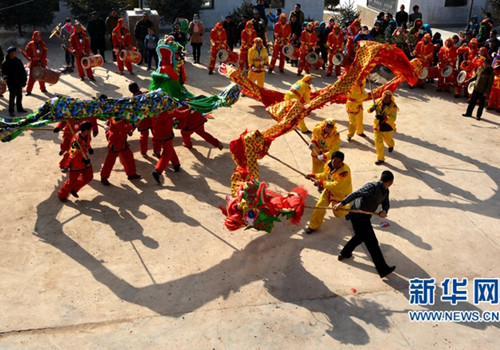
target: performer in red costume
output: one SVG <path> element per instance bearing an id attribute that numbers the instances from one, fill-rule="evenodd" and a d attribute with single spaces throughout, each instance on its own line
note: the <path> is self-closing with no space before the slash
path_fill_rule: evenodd
<path id="1" fill-rule="evenodd" d="M 457 48 L 454 47 L 452 38 L 447 38 L 443 47 L 439 50 L 438 55 L 439 62 L 438 65 L 438 69 L 441 71 L 445 66 L 449 65 L 454 68 L 456 64 L 457 56 Z M 450 89 L 450 83 L 449 78 L 443 78 L 440 73 L 438 80 L 437 91 L 444 91 L 442 90 L 449 91 Z"/>
<path id="2" fill-rule="evenodd" d="M 108 180 L 117 157 L 119 156 L 129 180 L 140 179 L 141 175 L 136 173 L 136 168 L 133 154 L 129 147 L 127 140 L 127 137 L 132 135 L 134 128 L 133 126 L 120 118 L 115 117 L 107 120 L 107 124 L 106 137 L 108 141 L 108 153 L 101 171 L 101 183 L 105 186 L 109 186 L 110 184 Z"/>
<path id="3" fill-rule="evenodd" d="M 54 133 L 58 133 L 63 129 L 63 134 L 59 155 L 64 157 L 60 160 L 59 167 L 62 173 L 68 171 L 67 165 L 68 159 L 70 156 L 69 149 L 70 151 L 71 142 L 73 138 L 73 133 L 77 133 L 80 129 L 82 123 L 86 121 L 91 123 L 94 138 L 98 135 L 97 117 L 89 117 L 89 118 L 79 119 L 70 119 L 66 121 L 59 122 L 54 129 Z"/>
<path id="4" fill-rule="evenodd" d="M 470 79 L 474 75 L 476 68 L 475 63 L 474 65 L 473 61 L 464 60 L 460 65 L 460 70 L 463 71 L 467 71 L 466 80 Z M 458 81 L 455 89 L 455 93 L 454 97 L 459 98 L 461 92 L 463 87 L 464 92 L 464 96 L 468 97 L 468 87 L 469 83 L 464 82 L 462 83 L 458 83 Z"/>
<path id="5" fill-rule="evenodd" d="M 355 54 L 355 50 L 356 46 L 354 42 L 354 39 L 361 29 L 361 19 L 357 17 L 347 29 L 346 31 L 347 39 L 347 56 L 352 60 L 354 60 Z"/>
<path id="6" fill-rule="evenodd" d="M 117 26 L 112 30 L 112 38 L 114 50 L 116 54 L 116 59 L 119 71 L 123 75 L 124 68 L 123 64 L 124 62 L 120 59 L 119 55 L 120 51 L 124 49 L 127 50 L 131 50 L 131 39 L 129 30 L 125 26 L 123 18 L 119 18 Z M 132 67 L 131 62 L 125 62 L 125 66 L 132 76 L 134 75 Z"/>
<path id="7" fill-rule="evenodd" d="M 82 58 L 93 54 L 90 48 L 89 38 L 83 30 L 80 23 L 76 22 L 73 28 L 73 33 L 70 38 L 70 42 L 71 50 L 74 54 L 77 65 L 78 73 L 83 82 L 85 75 L 86 71 L 87 76 L 91 81 L 95 81 L 91 68 L 87 68 L 84 72 L 81 61 L 82 61 Z"/>
<path id="8" fill-rule="evenodd" d="M 34 31 L 32 36 L 32 40 L 27 45 L 25 49 L 27 55 L 29 59 L 29 77 L 26 89 L 26 96 L 31 95 L 35 80 L 32 74 L 33 68 L 39 66 L 46 67 L 47 63 L 47 48 L 44 42 L 40 31 Z M 47 93 L 45 82 L 40 80 L 39 83 L 41 92 Z"/>
<path id="9" fill-rule="evenodd" d="M 210 32 L 211 52 L 210 62 L 208 67 L 210 75 L 213 74 L 213 70 L 215 66 L 218 50 L 223 49 L 230 50 L 227 44 L 227 36 L 222 23 L 218 22 L 215 26 Z"/>
<path id="10" fill-rule="evenodd" d="M 92 155 L 94 152 L 90 144 L 91 139 L 90 132 L 92 128 L 92 124 L 86 121 L 81 124 L 81 131 L 77 133 L 71 142 L 70 156 L 68 158 L 66 166 L 69 170 L 69 178 L 64 183 L 58 192 L 58 196 L 61 201 L 66 201 L 70 193 L 77 198 L 79 197 L 78 193 L 80 189 L 89 183 L 93 178 L 93 171 L 88 154 Z"/>
<path id="11" fill-rule="evenodd" d="M 241 33 L 240 59 L 239 64 L 239 70 L 248 69 L 248 50 L 254 45 L 254 40 L 257 36 L 256 32 L 253 26 L 253 21 L 248 21 L 245 26 L 245 29 Z"/>
<path id="12" fill-rule="evenodd" d="M 194 111 L 185 118 L 179 120 L 179 123 L 176 128 L 181 130 L 182 137 L 184 146 L 191 150 L 192 146 L 191 135 L 194 133 L 198 134 L 201 137 L 206 141 L 215 147 L 219 148 L 219 150 L 223 150 L 223 144 L 217 139 L 207 132 L 206 132 L 203 125 L 207 122 L 207 118 L 200 113 L 201 112 Z"/>
<path id="13" fill-rule="evenodd" d="M 162 151 L 157 164 L 155 170 L 152 174 L 156 182 L 161 184 L 160 177 L 162 173 L 171 161 L 175 172 L 180 171 L 180 163 L 174 148 L 173 143 L 174 134 L 173 131 L 173 121 L 175 117 L 180 120 L 187 117 L 191 113 L 189 109 L 178 109 L 171 111 L 165 111 L 156 116 L 152 117 L 153 136 L 153 140 L 156 154 Z"/>
<path id="14" fill-rule="evenodd" d="M 479 52 L 478 41 L 476 38 L 472 38 L 468 45 L 464 43 L 461 47 L 457 49 L 457 54 L 460 55 L 466 54 L 466 60 L 470 62 L 472 62 L 477 56 Z"/>
<path id="15" fill-rule="evenodd" d="M 432 45 L 431 40 L 431 35 L 427 33 L 423 36 L 423 40 L 419 41 L 413 53 L 415 57 L 420 59 L 423 63 L 423 67 L 430 67 L 433 59 L 434 49 L 433 43 Z M 419 78 L 418 85 L 420 88 L 424 88 L 424 80 Z"/>
<path id="16" fill-rule="evenodd" d="M 144 118 L 137 124 L 137 128 L 140 133 L 140 139 L 139 137 L 140 145 L 140 152 L 142 156 L 146 156 L 148 150 L 149 130 L 152 130 L 152 118 Z M 142 93 L 139 88 L 138 84 L 134 82 L 134 83 L 129 84 L 129 91 L 135 96 L 141 95 Z"/>
<path id="17" fill-rule="evenodd" d="M 306 55 L 310 52 L 314 52 L 318 41 L 318 38 L 314 28 L 314 24 L 310 21 L 302 32 L 300 39 L 301 43 L 300 54 L 300 58 L 297 75 L 301 75 L 304 68 L 306 72 L 309 75 L 310 65 L 306 60 Z"/>
<path id="18" fill-rule="evenodd" d="M 282 51 L 283 47 L 288 44 L 288 41 L 291 35 L 291 27 L 287 20 L 286 14 L 282 13 L 280 16 L 279 20 L 274 26 L 274 33 L 275 41 L 273 50 L 273 54 L 269 68 L 269 73 L 272 73 L 277 59 L 280 58 L 279 69 L 281 73 L 284 73 L 285 57 Z"/>
<path id="19" fill-rule="evenodd" d="M 344 36 L 338 24 L 335 24 L 332 32 L 328 35 L 327 42 L 328 51 L 329 51 L 328 57 L 328 61 L 327 76 L 331 76 L 333 69 L 334 64 L 333 63 L 333 59 L 334 55 L 338 53 L 342 53 L 344 46 Z M 336 76 L 339 76 L 341 72 L 341 65 L 337 65 L 335 68 L 335 72 Z"/>

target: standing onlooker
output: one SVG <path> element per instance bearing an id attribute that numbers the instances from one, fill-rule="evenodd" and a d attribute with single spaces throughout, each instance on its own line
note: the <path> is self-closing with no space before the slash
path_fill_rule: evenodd
<path id="1" fill-rule="evenodd" d="M 270 9 L 267 16 L 267 17 L 269 21 L 270 22 L 274 25 L 280 21 L 280 16 L 282 12 L 282 11 L 279 7 L 276 11 L 276 14 L 272 14 Z"/>
<path id="2" fill-rule="evenodd" d="M 396 13 L 396 19 L 395 17 L 398 26 L 403 26 L 403 24 L 407 25 L 406 24 L 408 21 L 409 16 L 407 12 L 405 12 L 405 6 L 403 5 L 400 6 L 400 11 Z"/>
<path id="3" fill-rule="evenodd" d="M 70 38 L 73 32 L 73 29 L 70 18 L 66 18 L 65 23 L 65 24 L 61 29 L 61 40 L 63 41 L 63 45 L 69 50 L 65 50 L 65 56 L 66 64 L 71 67 L 74 68 L 74 56 L 69 49 L 70 47 Z"/>
<path id="4" fill-rule="evenodd" d="M 395 270 L 396 266 L 389 266 L 386 262 L 384 258 L 371 223 L 371 215 L 358 213 L 350 213 L 349 217 L 353 227 L 354 235 L 341 251 L 338 257 L 339 261 L 350 258 L 354 249 L 359 245 L 364 242 L 380 277 L 383 278 Z M 383 209 L 378 213 L 378 217 L 385 218 L 390 207 L 389 196 L 389 187 L 393 184 L 394 176 L 392 172 L 388 171 L 383 171 L 379 181 L 368 183 L 363 187 L 347 196 L 339 203 L 333 206 L 333 211 L 338 210 L 349 203 L 354 202 L 350 209 L 355 209 L 372 212 L 376 211 L 380 204 Z"/>
<path id="5" fill-rule="evenodd" d="M 148 52 L 145 47 L 144 44 L 145 39 L 148 34 L 148 29 L 154 26 L 151 20 L 149 20 L 147 13 L 143 13 L 141 20 L 137 22 L 134 29 L 134 33 L 139 51 L 141 54 L 141 60 L 138 64 L 140 65 L 146 58 L 146 55 Z"/>
<path id="6" fill-rule="evenodd" d="M 296 14 L 292 14 L 290 22 L 291 30 L 292 35 L 295 34 L 298 36 L 296 37 L 300 37 L 302 30 L 301 24 L 298 20 L 298 18 Z"/>
<path id="7" fill-rule="evenodd" d="M 490 55 L 494 52 L 497 52 L 500 46 L 500 40 L 497 39 L 498 32 L 496 31 L 498 30 L 493 30 L 490 32 L 490 36 L 488 40 L 487 38 L 485 45 L 487 48 Z"/>
<path id="8" fill-rule="evenodd" d="M 467 30 L 471 32 L 475 29 L 478 33 L 479 29 L 478 15 L 473 15 L 471 18 L 471 19 L 468 26 L 469 30 Z"/>
<path id="9" fill-rule="evenodd" d="M 27 77 L 22 61 L 17 56 L 17 50 L 13 45 L 7 49 L 7 55 L 2 64 L 2 74 L 4 77 L 9 90 L 9 114 L 11 117 L 15 117 L 14 110 L 14 104 L 16 103 L 18 113 L 26 113 L 22 105 L 22 89 L 25 85 L 26 87 Z"/>
<path id="10" fill-rule="evenodd" d="M 200 54 L 201 48 L 203 41 L 203 37 L 205 30 L 203 24 L 199 19 L 198 14 L 195 14 L 192 21 L 189 26 L 189 32 L 191 45 L 193 48 L 193 53 L 194 63 L 200 63 Z"/>
<path id="11" fill-rule="evenodd" d="M 465 114 L 462 115 L 465 117 L 472 117 L 472 113 L 475 107 L 478 100 L 479 100 L 478 110 L 476 115 L 476 119 L 480 121 L 482 114 L 486 98 L 489 94 L 491 90 L 493 84 L 494 78 L 494 71 L 491 65 L 491 61 L 488 57 L 484 61 L 483 66 L 478 68 L 475 75 L 471 78 L 466 80 L 465 83 L 475 81 L 474 90 L 470 99 L 467 110 Z"/>
<path id="12" fill-rule="evenodd" d="M 256 5 L 255 8 L 259 13 L 261 18 L 262 18 L 267 28 L 268 20 L 268 19 L 266 15 L 266 10 L 269 6 L 266 2 L 265 0 L 258 0 Z"/>
<path id="13" fill-rule="evenodd" d="M 144 46 L 146 49 L 148 54 L 147 55 L 148 59 L 147 57 L 148 70 L 151 70 L 151 65 L 153 57 L 155 61 L 155 67 L 157 68 L 159 67 L 158 62 L 158 56 L 156 50 L 159 40 L 159 39 L 155 32 L 153 27 L 149 27 L 151 28 L 148 28 L 148 35 L 145 37 L 144 42 Z"/>
<path id="14" fill-rule="evenodd" d="M 267 28 L 265 24 L 263 19 L 260 16 L 259 12 L 255 9 L 253 13 L 254 18 L 252 19 L 253 25 L 258 37 L 260 37 L 265 45 L 266 41 L 266 36 Z"/>
<path id="15" fill-rule="evenodd" d="M 114 48 L 114 46 L 112 36 L 114 28 L 117 26 L 119 18 L 118 13 L 116 9 L 112 9 L 111 14 L 111 16 L 108 16 L 105 21 L 106 31 L 110 37 L 111 47 Z M 116 61 L 116 54 L 114 50 L 112 49 L 113 62 L 114 61 Z"/>
<path id="16" fill-rule="evenodd" d="M 96 11 L 92 11 L 92 19 L 88 23 L 87 28 L 90 38 L 90 43 L 91 51 L 95 54 L 99 53 L 102 57 L 104 62 L 106 62 L 105 57 L 105 48 L 106 50 L 105 37 L 106 29 L 104 21 L 98 18 L 98 15 Z"/>
<path id="17" fill-rule="evenodd" d="M 238 34 L 236 25 L 232 20 L 230 16 L 226 16 L 225 20 L 223 24 L 223 28 L 225 29 L 227 37 L 227 43 L 232 52 L 233 50 L 235 45 L 237 44 L 238 40 Z"/>
<path id="18" fill-rule="evenodd" d="M 293 15 L 297 16 L 297 21 L 301 26 L 303 22 L 304 24 L 305 19 L 305 15 L 304 12 L 301 11 L 301 5 L 297 3 L 295 6 L 295 7 L 294 11 L 291 11 L 289 15 L 289 20 L 291 23 Z M 300 30 L 298 33 L 298 36 L 300 36 Z M 292 29 L 292 34 L 293 32 L 293 27 Z"/>
<path id="19" fill-rule="evenodd" d="M 380 12 L 377 16 L 374 21 L 374 27 L 377 23 L 381 26 L 379 27 L 383 27 L 384 18 L 385 14 L 384 12 Z"/>
<path id="20" fill-rule="evenodd" d="M 420 6 L 416 5 L 414 6 L 413 7 L 413 13 L 409 15 L 409 21 L 410 27 L 414 25 L 413 24 L 416 19 L 420 19 L 423 20 L 422 14 L 419 11 L 419 7 Z"/>
<path id="21" fill-rule="evenodd" d="M 185 45 L 185 43 L 187 35 L 182 31 L 179 23 L 175 23 L 172 31 L 169 35 L 173 37 L 177 43 L 183 46 Z"/>
<path id="22" fill-rule="evenodd" d="M 326 45 L 329 33 L 326 29 L 326 24 L 325 22 L 321 22 L 319 26 L 319 29 L 317 29 L 318 43 L 319 49 L 316 49 L 316 53 L 321 55 L 324 61 L 322 68 L 323 69 L 327 68 L 326 67 L 326 63 L 328 62 L 328 54 Z"/>

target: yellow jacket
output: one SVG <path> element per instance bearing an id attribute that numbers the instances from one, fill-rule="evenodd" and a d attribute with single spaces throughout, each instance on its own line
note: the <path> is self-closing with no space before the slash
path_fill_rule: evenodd
<path id="1" fill-rule="evenodd" d="M 320 181 L 320 187 L 327 191 L 328 191 L 328 197 L 330 201 L 341 201 L 348 195 L 352 192 L 352 185 L 351 172 L 349 167 L 344 163 L 342 165 L 338 170 L 332 171 L 328 163 L 325 167 L 324 172 L 320 174 L 315 174 L 315 179 Z"/>
<path id="2" fill-rule="evenodd" d="M 372 104 L 369 109 L 370 113 L 371 113 L 374 106 L 376 106 L 375 110 L 377 115 L 384 115 L 384 122 L 390 125 L 395 132 L 396 130 L 396 126 L 395 122 L 397 117 L 398 108 L 393 98 L 388 106 L 386 106 L 382 111 L 382 97 L 381 99 L 376 100 L 375 104 Z M 374 122 L 373 127 L 374 130 L 380 130 L 380 122 L 378 118 L 374 118 Z"/>
<path id="3" fill-rule="evenodd" d="M 359 84 L 355 83 L 350 90 L 347 95 L 348 99 L 346 106 L 347 113 L 352 114 L 357 114 L 363 110 L 362 104 L 365 99 L 370 95 L 364 92 L 364 85 L 362 90 Z"/>
<path id="4" fill-rule="evenodd" d="M 253 47 L 249 49 L 248 54 L 248 63 L 249 67 L 254 67 L 257 69 L 257 73 L 260 70 L 264 71 L 263 65 L 268 65 L 269 58 L 265 47 L 261 48 L 260 52 L 255 49 L 254 47 Z"/>
<path id="5" fill-rule="evenodd" d="M 294 84 L 292 86 L 289 91 L 286 92 L 284 100 L 288 100 L 295 99 L 300 101 L 303 105 L 310 102 L 310 90 L 311 92 L 310 84 L 304 81 L 307 76 L 304 77 L 304 78 L 298 81 Z"/>
<path id="6" fill-rule="evenodd" d="M 329 161 L 332 154 L 340 149 L 340 136 L 335 125 L 332 131 L 328 134 L 323 133 L 324 126 L 326 122 L 322 122 L 317 125 L 313 128 L 311 144 L 312 143 L 316 144 L 314 150 L 311 154 L 314 158 L 318 156 L 314 152 L 315 150 L 318 154 L 322 154 L 326 156 Z"/>

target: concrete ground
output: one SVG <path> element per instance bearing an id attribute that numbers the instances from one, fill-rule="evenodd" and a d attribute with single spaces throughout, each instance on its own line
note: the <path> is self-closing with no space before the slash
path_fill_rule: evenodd
<path id="1" fill-rule="evenodd" d="M 205 128 L 219 138 L 227 148 L 220 152 L 195 136 L 192 151 L 182 147 L 180 136 L 173 140 L 183 168 L 178 174 L 168 168 L 161 187 L 151 177 L 156 158 L 139 156 L 138 133 L 129 139 L 142 180 L 128 181 L 118 161 L 110 178 L 111 187 L 101 185 L 99 172 L 107 152 L 103 129 L 93 142 L 94 180 L 80 192 L 80 197 L 63 204 L 57 198 L 57 191 L 67 177 L 58 170 L 60 136 L 48 131 L 28 131 L 13 141 L 0 145 L 1 192 L 3 199 L 0 206 L 0 349 L 355 349 L 493 349 L 499 347 L 499 322 L 410 322 L 408 312 L 418 310 L 443 311 L 460 310 L 500 312 L 499 305 L 473 304 L 473 278 L 500 278 L 500 267 L 496 262 L 500 249 L 499 207 L 500 163 L 499 142 L 500 114 L 486 110 L 481 121 L 460 116 L 466 109 L 466 99 L 454 99 L 452 93 L 437 93 L 434 85 L 409 90 L 405 83 L 396 92 L 398 115 L 395 151 L 387 156 L 385 166 L 377 166 L 371 124 L 373 116 L 365 113 L 365 139 L 356 136 L 350 144 L 346 140 L 347 118 L 344 105 L 332 105 L 317 111 L 305 121 L 310 128 L 326 117 L 335 117 L 342 141 L 341 148 L 352 171 L 354 189 L 378 178 L 382 170 L 390 170 L 396 175 L 391 191 L 391 209 L 386 220 L 375 217 L 372 222 L 387 262 L 398 267 L 386 280 L 379 278 L 363 244 L 355 250 L 353 259 L 337 262 L 337 254 L 353 233 L 351 223 L 328 214 L 322 227 L 310 236 L 302 232 L 312 211 L 307 211 L 299 227 L 279 222 L 272 233 L 243 230 L 231 232 L 224 228 L 219 206 L 224 204 L 234 166 L 227 147 L 243 130 L 263 130 L 274 124 L 261 104 L 245 96 L 232 108 L 216 110 Z M 128 82 L 135 81 L 146 90 L 151 79 L 144 66 L 134 68 L 138 75 L 116 75 L 116 65 L 109 61 L 95 71 L 97 83 L 80 82 L 76 74 L 66 75 L 44 95 L 36 85 L 32 96 L 23 98 L 25 108 L 32 111 L 56 92 L 86 99 L 102 92 L 112 97 L 128 96 Z M 320 195 L 308 180 L 267 157 L 260 162 L 260 176 L 274 191 L 284 193 L 301 184 L 309 191 L 308 205 L 314 205 Z M 294 132 L 275 140 L 269 152 L 306 174 L 311 168 L 310 152 Z M 198 94 L 213 94 L 229 84 L 227 77 L 207 74 L 208 48 L 203 45 L 202 64 L 194 65 L 188 53 L 188 89 Z M 410 305 L 409 278 L 436 278 L 436 304 L 422 306 Z M 468 299 L 455 306 L 441 300 L 443 279 L 452 277 L 469 279 Z M 286 91 L 298 78 L 288 65 L 285 74 L 266 75 L 266 87 Z M 312 70 L 315 89 L 333 83 L 336 78 L 326 78 L 324 70 Z M 48 48 L 52 66 L 61 66 L 63 54 L 55 40 Z M 7 94 L 0 101 L 2 115 L 7 115 Z M 390 227 L 380 227 L 381 221 L 389 221 Z"/>

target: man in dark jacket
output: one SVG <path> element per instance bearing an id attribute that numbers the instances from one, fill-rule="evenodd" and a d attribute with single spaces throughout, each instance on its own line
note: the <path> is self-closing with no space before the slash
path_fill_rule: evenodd
<path id="1" fill-rule="evenodd" d="M 152 21 L 148 19 L 148 14 L 144 13 L 141 20 L 137 22 L 134 29 L 134 33 L 139 51 L 142 55 L 141 60 L 138 64 L 142 64 L 142 62 L 147 56 L 147 52 L 144 45 L 144 40 L 148 33 L 148 28 L 154 27 Z M 185 46 L 185 41 L 181 45 Z"/>
<path id="2" fill-rule="evenodd" d="M 494 76 L 494 71 L 491 65 L 491 60 L 487 57 L 484 62 L 482 67 L 478 68 L 475 75 L 469 79 L 467 79 L 464 83 L 475 81 L 474 90 L 472 96 L 469 100 L 468 108 L 465 114 L 462 115 L 465 117 L 472 117 L 472 113 L 475 107 L 478 100 L 479 100 L 479 104 L 476 116 L 477 121 L 481 119 L 486 97 L 488 96 L 491 90 L 493 84 Z"/>
<path id="3" fill-rule="evenodd" d="M 112 9 L 111 14 L 111 15 L 107 17 L 105 22 L 106 30 L 106 31 L 109 35 L 109 36 L 111 43 L 111 47 L 113 48 L 114 47 L 113 43 L 112 36 L 113 29 L 117 26 L 119 17 L 116 9 Z M 114 50 L 112 50 L 113 60 L 114 61 L 116 61 L 116 55 Z"/>
<path id="4" fill-rule="evenodd" d="M 403 5 L 400 6 L 400 11 L 396 13 L 396 19 L 395 17 L 398 26 L 400 27 L 407 24 L 409 16 L 410 15 L 406 12 L 405 11 L 405 6 Z"/>
<path id="5" fill-rule="evenodd" d="M 354 231 L 354 235 L 341 251 L 338 257 L 339 261 L 350 258 L 354 249 L 359 245 L 364 242 L 380 277 L 383 278 L 394 271 L 397 266 L 389 266 L 386 262 L 384 258 L 374 231 L 371 224 L 371 215 L 358 213 L 350 213 L 349 215 Z M 394 176 L 391 171 L 383 171 L 379 181 L 368 183 L 358 190 L 345 197 L 341 202 L 333 206 L 333 211 L 338 210 L 349 203 L 354 202 L 350 208 L 370 212 L 375 212 L 378 206 L 382 204 L 382 210 L 377 214 L 382 218 L 386 218 L 390 206 L 389 201 L 389 187 L 393 184 Z"/>
<path id="6" fill-rule="evenodd" d="M 91 51 L 95 54 L 100 54 L 105 62 L 105 52 L 106 48 L 105 39 L 105 35 L 106 31 L 105 22 L 99 18 L 97 12 L 93 10 L 92 15 L 92 19 L 88 23 L 87 28 L 90 38 L 90 45 Z"/>
<path id="7" fill-rule="evenodd" d="M 223 23 L 223 27 L 226 32 L 227 38 L 227 43 L 231 50 L 232 52 L 234 48 L 234 47 L 237 43 L 239 39 L 238 36 L 238 31 L 236 25 L 232 20 L 230 16 L 226 16 L 225 20 Z"/>
<path id="8" fill-rule="evenodd" d="M 16 101 L 18 113 L 26 113 L 22 105 L 22 89 L 26 86 L 27 80 L 27 76 L 22 61 L 17 56 L 17 50 L 13 45 L 7 49 L 7 55 L 4 62 L 2 64 L 2 74 L 6 81 L 9 91 L 9 114 L 11 117 L 15 117 L 14 110 L 14 105 Z"/>

